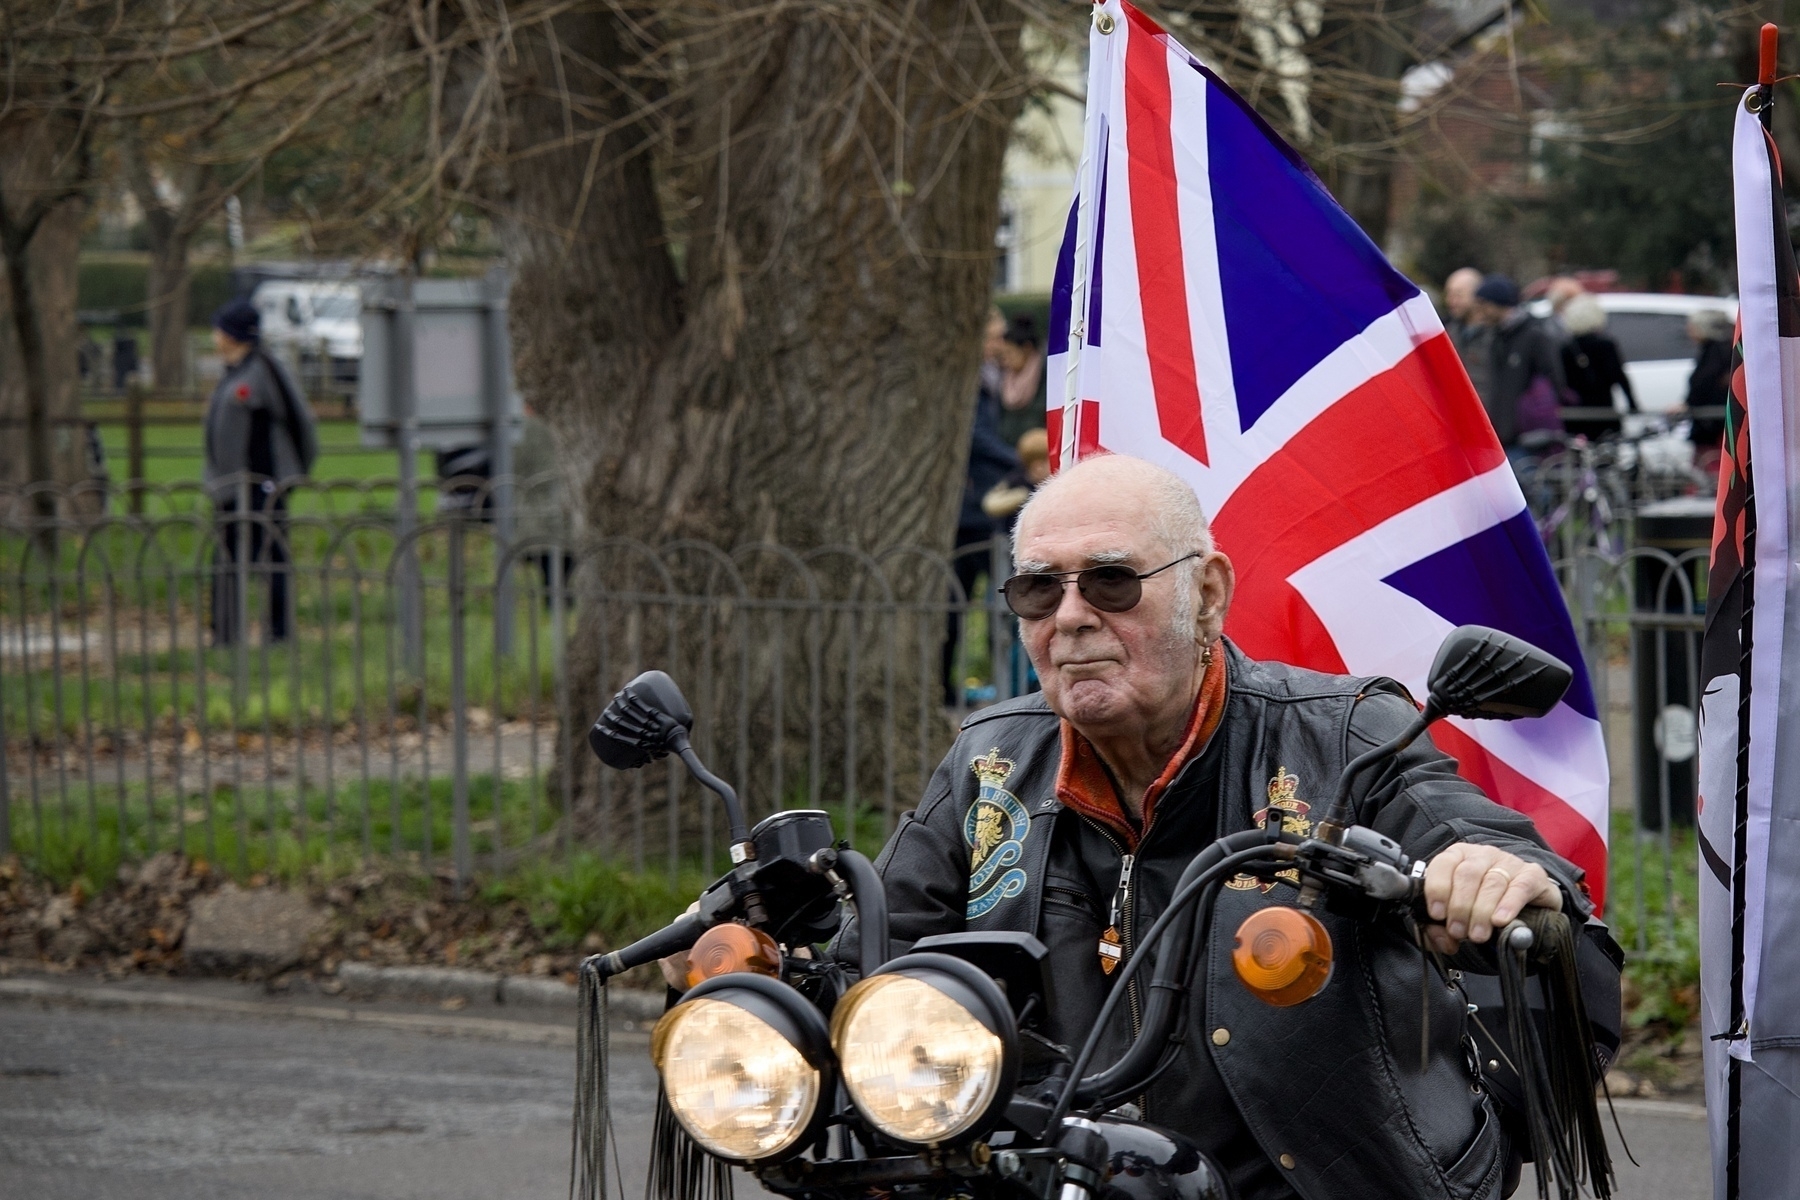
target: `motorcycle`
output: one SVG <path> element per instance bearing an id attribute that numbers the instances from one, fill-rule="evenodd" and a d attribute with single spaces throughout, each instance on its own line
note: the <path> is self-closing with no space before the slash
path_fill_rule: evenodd
<path id="1" fill-rule="evenodd" d="M 686 950 L 690 983 L 654 1028 L 650 1050 L 662 1084 L 650 1192 L 670 1197 L 728 1193 L 731 1167 L 751 1172 L 767 1190 L 799 1200 L 857 1200 L 871 1196 L 1030 1200 L 1230 1200 L 1225 1174 L 1182 1135 L 1137 1119 L 1128 1104 L 1171 1060 L 1206 921 L 1219 886 L 1238 875 L 1298 882 L 1295 903 L 1259 909 L 1240 927 L 1232 960 L 1240 983 L 1269 1005 L 1300 1005 L 1324 988 L 1332 973 L 1332 940 L 1314 913 L 1320 904 L 1368 921 L 1398 921 L 1427 957 L 1421 896 L 1425 866 L 1387 837 L 1347 819 L 1355 779 L 1406 748 L 1442 717 L 1509 720 L 1544 716 L 1570 685 L 1571 670 L 1552 655 L 1495 630 L 1465 625 L 1446 638 L 1430 671 L 1428 701 L 1407 730 L 1345 765 L 1325 819 L 1303 836 L 1274 823 L 1221 837 L 1191 860 L 1165 907 L 1124 963 L 1083 1046 L 1057 1046 L 1037 1031 L 1050 1000 L 1043 945 L 1025 933 L 956 933 L 927 937 L 890 960 L 885 894 L 871 860 L 839 842 L 825 811 L 780 811 L 749 829 L 735 791 L 702 764 L 689 742 L 693 713 L 668 675 L 647 671 L 619 691 L 589 732 L 590 747 L 608 767 L 631 770 L 672 753 L 724 803 L 733 867 L 703 892 L 693 909 L 653 935 L 582 963 L 572 1195 L 606 1196 L 606 980 Z M 1477 1064 L 1538 1169 L 1539 1193 L 1611 1195 L 1611 1166 L 1595 1100 L 1618 1025 L 1588 1017 L 1595 976 L 1587 941 L 1563 913 L 1530 908 L 1490 940 L 1435 963 L 1448 981 L 1467 971 L 1497 977 L 1502 1021 L 1479 1025 Z M 1160 946 L 1139 1033 L 1115 1063 L 1093 1063 L 1100 1037 L 1153 946 Z M 852 917 L 858 926 L 856 971 L 815 950 Z"/>

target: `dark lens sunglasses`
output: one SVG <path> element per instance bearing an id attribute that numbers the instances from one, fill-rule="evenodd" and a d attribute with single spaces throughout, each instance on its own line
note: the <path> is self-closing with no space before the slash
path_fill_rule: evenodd
<path id="1" fill-rule="evenodd" d="M 1135 607 L 1142 597 L 1142 582 L 1200 554 L 1197 550 L 1149 572 L 1137 573 L 1126 565 L 1108 564 L 1077 571 L 1054 573 L 1025 573 L 1013 575 L 1000 589 L 1010 610 L 1022 619 L 1036 620 L 1050 617 L 1061 604 L 1064 588 L 1073 581 L 1086 603 L 1097 610 L 1110 613 L 1123 613 Z"/>

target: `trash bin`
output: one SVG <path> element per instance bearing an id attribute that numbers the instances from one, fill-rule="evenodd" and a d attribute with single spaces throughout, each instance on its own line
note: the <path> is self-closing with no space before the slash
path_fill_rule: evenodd
<path id="1" fill-rule="evenodd" d="M 1688 581 L 1686 589 L 1663 559 L 1647 555 L 1635 558 L 1633 575 L 1634 613 L 1632 644 L 1634 684 L 1633 731 L 1636 795 L 1640 829 L 1661 830 L 1663 823 L 1662 783 L 1666 777 L 1671 823 L 1687 828 L 1694 824 L 1697 764 L 1697 682 L 1708 556 L 1698 552 L 1678 568 Z M 1635 516 L 1636 546 L 1661 550 L 1674 557 L 1710 548 L 1714 515 L 1714 501 L 1699 496 L 1674 498 L 1645 505 Z M 1673 623 L 1654 620 L 1666 614 L 1677 619 Z"/>

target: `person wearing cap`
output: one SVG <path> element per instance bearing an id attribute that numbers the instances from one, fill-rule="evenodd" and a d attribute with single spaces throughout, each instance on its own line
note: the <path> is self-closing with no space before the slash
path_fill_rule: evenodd
<path id="1" fill-rule="evenodd" d="M 318 453 L 315 417 L 290 372 L 260 346 L 260 315 L 249 302 L 237 299 L 221 308 L 214 317 L 213 341 L 225 369 L 211 396 L 204 422 L 205 483 L 213 499 L 219 526 L 214 554 L 212 629 L 214 645 L 232 645 L 240 637 L 240 578 L 247 573 L 267 576 L 269 595 L 265 626 L 269 641 L 281 641 L 288 635 L 288 579 L 285 528 L 286 496 L 281 484 L 307 474 Z"/>
<path id="2" fill-rule="evenodd" d="M 1510 460 L 1516 461 L 1539 453 L 1562 433 L 1560 413 L 1566 387 L 1558 338 L 1522 306 L 1518 285 L 1505 275 L 1486 275 L 1475 294 L 1474 318 L 1494 330 L 1489 353 L 1488 388 L 1481 396 L 1496 433 Z"/>

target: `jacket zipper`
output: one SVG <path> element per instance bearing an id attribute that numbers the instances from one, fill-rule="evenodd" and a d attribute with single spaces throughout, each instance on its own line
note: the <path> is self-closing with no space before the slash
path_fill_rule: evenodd
<path id="1" fill-rule="evenodd" d="M 1131 878 L 1136 856 L 1129 852 L 1107 827 L 1083 817 L 1084 821 L 1100 833 L 1121 856 L 1120 876 L 1114 892 L 1109 917 L 1110 927 L 1118 930 L 1120 936 L 1121 966 L 1130 959 L 1133 946 L 1133 920 L 1134 898 L 1131 888 Z M 1135 1040 L 1141 1030 L 1140 994 L 1135 977 L 1127 985 L 1127 1000 L 1131 1021 L 1132 1035 Z"/>

